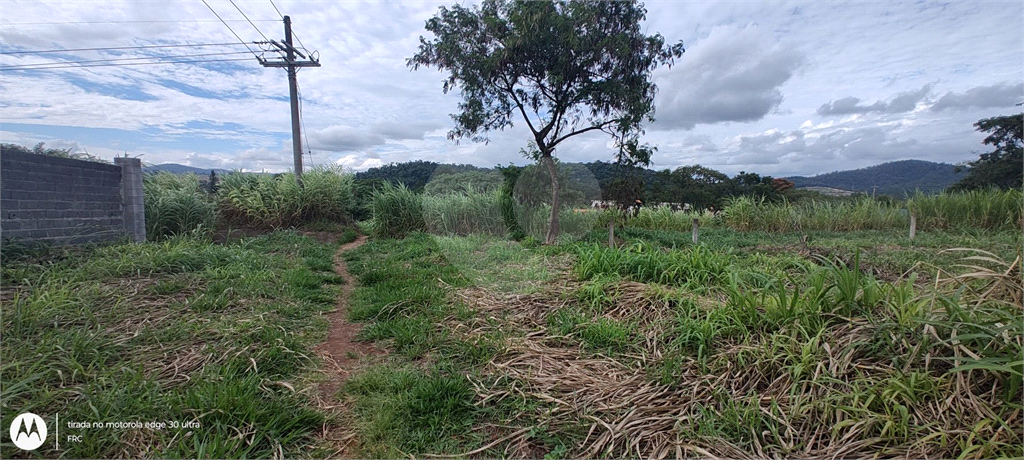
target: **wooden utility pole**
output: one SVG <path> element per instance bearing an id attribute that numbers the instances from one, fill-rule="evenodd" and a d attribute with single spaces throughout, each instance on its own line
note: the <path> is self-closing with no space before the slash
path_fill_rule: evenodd
<path id="1" fill-rule="evenodd" d="M 294 48 L 292 42 L 292 33 L 290 16 L 283 16 L 284 23 L 285 39 L 283 44 L 270 39 L 269 44 L 273 45 L 280 51 L 285 53 L 285 58 L 281 60 L 270 61 L 263 59 L 259 60 L 264 67 L 286 67 L 288 76 L 291 107 L 292 138 L 295 176 L 297 184 L 302 187 L 301 177 L 302 173 L 302 147 L 301 143 L 296 73 L 298 67 L 320 67 L 319 61 L 306 56 Z M 294 60 L 296 55 L 307 60 L 299 61 Z"/>

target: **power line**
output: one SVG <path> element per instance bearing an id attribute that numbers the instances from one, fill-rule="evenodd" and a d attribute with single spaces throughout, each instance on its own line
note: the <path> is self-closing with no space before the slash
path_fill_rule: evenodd
<path id="1" fill-rule="evenodd" d="M 262 32 L 248 17 L 235 3 L 234 0 L 229 0 L 232 5 L 241 13 L 244 18 L 249 21 L 249 22 L 264 39 L 268 41 L 270 40 Z"/>
<path id="2" fill-rule="evenodd" d="M 151 56 L 127 58 L 101 59 L 96 60 L 74 61 L 67 61 L 43 63 L 24 64 L 20 65 L 5 66 L 4 69 L 11 69 L 28 67 L 37 68 L 75 64 L 79 64 L 101 62 L 108 62 L 131 61 L 154 59 L 171 59 L 215 56 L 245 54 L 249 54 L 249 51 L 239 51 L 237 52 L 208 53 L 189 55 L 177 55 Z"/>
<path id="3" fill-rule="evenodd" d="M 271 4 L 278 13 L 281 18 L 282 19 L 283 19 L 283 15 L 277 7 L 273 0 L 269 0 Z"/>
<path id="4" fill-rule="evenodd" d="M 146 23 L 194 23 L 219 22 L 216 20 L 205 20 L 197 19 L 195 20 L 141 20 L 119 21 L 70 21 L 48 22 L 28 22 L 0 23 L 0 27 L 27 25 L 61 25 L 65 24 L 69 25 L 78 24 L 123 24 Z M 278 22 L 278 20 L 264 19 L 256 19 L 249 22 Z M 234 22 L 240 22 L 244 19 L 228 19 L 225 21 Z"/>
<path id="5" fill-rule="evenodd" d="M 120 50 L 138 49 L 161 48 L 188 47 L 230 46 L 236 46 L 241 43 L 229 43 L 188 44 L 168 45 L 148 45 L 117 47 L 106 47 L 88 48 L 68 49 L 39 50 L 29 51 L 12 51 L 0 52 L 0 55 L 25 54 L 50 53 L 60 53 L 84 51 L 97 51 Z M 245 45 L 245 43 L 240 44 Z"/>
<path id="6" fill-rule="evenodd" d="M 33 68 L 20 68 L 0 67 L 0 71 L 13 70 L 48 70 L 66 68 L 106 67 L 111 66 L 127 66 L 152 65 L 186 63 L 207 63 L 218 62 L 241 61 L 249 61 L 249 58 L 235 58 L 233 59 L 211 59 L 197 60 L 175 61 L 146 62 L 136 63 L 104 63 L 100 64 L 72 65 L 60 66 Z"/>
<path id="7" fill-rule="evenodd" d="M 252 50 L 233 30 L 219 15 L 207 2 L 206 0 L 202 0 L 205 5 L 214 13 L 217 18 L 221 20 L 221 21 L 242 44 L 244 44 L 257 59 L 261 58 L 254 52 Z"/>
<path id="8" fill-rule="evenodd" d="M 297 80 L 296 82 L 296 90 L 298 98 L 299 114 L 299 119 L 302 126 L 302 132 L 310 161 L 313 166 L 315 166 L 315 163 L 313 163 L 313 157 L 312 150 L 310 144 L 308 140 L 307 130 L 304 124 L 303 107 L 303 103 L 300 89 Z"/>
<path id="9" fill-rule="evenodd" d="M 301 40 L 293 31 L 293 35 L 303 49 L 307 53 L 305 54 L 309 55 L 309 50 L 304 45 L 301 41 Z M 283 20 L 284 16 L 281 12 L 276 5 L 273 0 L 269 0 L 271 4 Z"/>

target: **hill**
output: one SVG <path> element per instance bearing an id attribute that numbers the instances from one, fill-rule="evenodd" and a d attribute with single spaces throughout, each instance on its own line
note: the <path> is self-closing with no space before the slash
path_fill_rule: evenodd
<path id="1" fill-rule="evenodd" d="M 148 173 L 167 172 L 174 174 L 183 174 L 194 173 L 198 175 L 209 175 L 210 171 L 214 171 L 218 174 L 222 174 L 231 173 L 231 170 L 221 169 L 199 168 L 173 163 L 166 163 L 166 164 L 147 166 L 143 166 L 143 171 Z"/>
<path id="2" fill-rule="evenodd" d="M 861 169 L 834 172 L 808 177 L 798 176 L 785 178 L 794 182 L 797 187 L 827 187 L 860 192 L 890 195 L 896 197 L 902 197 L 917 190 L 927 193 L 937 193 L 964 177 L 966 172 L 955 172 L 955 165 L 918 160 L 903 160 L 885 163 Z"/>

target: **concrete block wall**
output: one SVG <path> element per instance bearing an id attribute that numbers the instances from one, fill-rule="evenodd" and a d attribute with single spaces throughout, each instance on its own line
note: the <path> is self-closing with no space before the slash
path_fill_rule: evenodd
<path id="1" fill-rule="evenodd" d="M 5 152 L 0 159 L 0 237 L 26 242 L 42 242 L 54 244 L 72 244 L 115 240 L 127 236 L 137 241 L 134 232 L 126 232 L 125 221 L 126 204 L 123 191 L 124 165 L 114 165 L 43 155 Z M 140 171 L 138 201 L 141 202 L 141 165 L 137 165 Z M 145 213 L 140 207 L 131 211 Z M 144 241 L 144 216 L 142 237 Z"/>

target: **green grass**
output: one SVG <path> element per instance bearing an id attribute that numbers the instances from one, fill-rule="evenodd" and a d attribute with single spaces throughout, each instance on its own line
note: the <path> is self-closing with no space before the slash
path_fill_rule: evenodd
<path id="1" fill-rule="evenodd" d="M 970 229 L 924 231 L 911 242 L 901 229 L 767 233 L 719 227 L 702 228 L 700 245 L 693 245 L 688 231 L 624 227 L 617 231 L 623 243 L 614 249 L 603 247 L 607 234 L 598 228 L 576 243 L 549 246 L 520 245 L 491 237 L 433 237 L 417 233 L 404 240 L 375 240 L 349 258 L 361 278 L 354 315 L 368 322 L 366 338 L 386 341 L 397 353 L 394 361 L 357 376 L 355 381 L 400 382 L 347 388 L 357 403 L 365 456 L 384 457 L 469 452 L 489 442 L 482 427 L 500 424 L 508 440 L 478 454 L 576 457 L 653 455 L 633 447 L 679 436 L 701 450 L 688 450 L 689 455 L 745 456 L 829 456 L 841 451 L 857 456 L 1019 457 L 1024 451 L 1019 435 L 1022 427 L 1020 337 L 1024 331 L 1018 304 L 982 295 L 993 291 L 993 278 L 1007 268 L 991 261 L 991 278 L 951 281 L 964 254 L 942 250 L 962 246 L 984 247 L 1007 262 L 1019 255 L 1020 232 Z M 462 377 L 473 384 L 473 395 L 442 385 L 451 402 L 427 416 L 408 407 L 413 388 L 439 378 Z M 481 286 L 505 303 L 482 312 L 461 303 L 462 290 Z M 618 368 L 643 377 L 616 391 Z M 621 430 L 616 438 L 602 438 L 603 424 Z M 556 374 L 560 368 L 603 370 Z M 658 420 L 671 407 L 672 423 Z"/>
<path id="2" fill-rule="evenodd" d="M 467 433 L 473 425 L 477 411 L 472 405 L 474 394 L 466 378 L 457 374 L 446 374 L 439 371 L 428 373 L 409 365 L 384 364 L 371 368 L 349 380 L 343 390 L 355 399 L 354 411 L 357 418 L 363 456 L 375 458 L 401 458 L 417 452 L 455 452 L 469 441 L 476 442 Z"/>
<path id="3" fill-rule="evenodd" d="M 163 172 L 145 175 L 143 179 L 146 229 L 146 235 L 148 240 L 159 240 L 173 236 L 189 234 L 204 235 L 212 231 L 216 220 L 216 206 L 214 196 L 202 189 L 199 179 L 195 174 L 179 175 Z"/>
<path id="4" fill-rule="evenodd" d="M 239 173 L 220 175 L 219 202 L 219 211 L 222 218 L 228 223 L 264 228 L 294 227 L 326 221 L 346 223 L 350 222 L 355 203 L 352 175 L 335 168 L 322 167 L 309 170 L 302 175 L 303 187 L 298 187 L 293 174 L 260 175 Z"/>
<path id="5" fill-rule="evenodd" d="M 92 458 L 125 456 L 234 458 L 308 455 L 325 417 L 298 391 L 310 386 L 317 365 L 310 348 L 325 337 L 326 324 L 320 314 L 333 308 L 339 280 L 330 265 L 334 247 L 290 232 L 280 232 L 223 246 L 192 237 L 174 237 L 161 242 L 70 250 L 3 264 L 3 313 L 0 353 L 0 378 L 3 382 L 3 426 L 16 414 L 28 410 L 43 416 L 49 424 L 59 412 L 61 422 L 175 421 L 200 425 L 191 429 L 60 429 L 61 436 L 82 435 L 82 442 L 61 442 L 59 452 L 48 441 L 38 452 L 47 457 Z M 14 446 L 4 443 L 0 448 L 5 459 L 16 455 Z"/>

